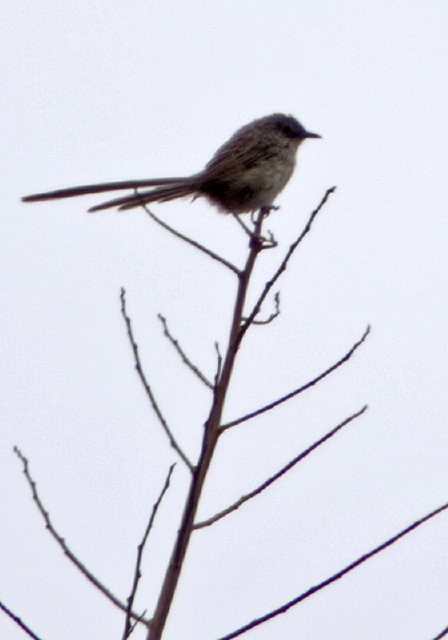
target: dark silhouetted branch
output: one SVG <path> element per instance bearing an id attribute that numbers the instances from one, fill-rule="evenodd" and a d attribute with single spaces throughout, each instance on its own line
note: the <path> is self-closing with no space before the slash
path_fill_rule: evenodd
<path id="1" fill-rule="evenodd" d="M 179 343 L 171 334 L 168 328 L 166 318 L 159 313 L 158 316 L 163 326 L 164 334 L 175 348 L 184 363 L 208 388 L 213 389 L 214 386 L 199 369 L 199 368 L 192 363 L 183 350 Z"/>
<path id="2" fill-rule="evenodd" d="M 361 410 L 347 418 L 300 454 L 291 460 L 289 463 L 254 490 L 243 496 L 237 501 L 221 512 L 206 520 L 196 523 L 193 528 L 198 529 L 209 526 L 236 510 L 246 502 L 252 498 L 260 494 L 271 485 L 289 471 L 302 460 L 321 445 L 332 437 L 345 426 L 363 414 L 368 409 L 366 404 Z"/>
<path id="3" fill-rule="evenodd" d="M 329 197 L 337 188 L 333 187 L 327 190 L 318 206 L 312 213 L 304 229 L 294 243 L 290 245 L 288 252 L 274 275 L 270 280 L 266 282 L 265 286 L 262 292 L 254 306 L 252 311 L 242 325 L 238 339 L 239 339 L 240 343 L 244 335 L 261 309 L 262 304 L 270 290 L 277 281 L 286 268 L 290 259 L 297 248 L 311 229 L 314 220 L 327 201 Z"/>
<path id="4" fill-rule="evenodd" d="M 217 254 L 196 241 L 181 233 L 163 221 L 159 218 L 144 205 L 145 212 L 157 223 L 175 236 L 196 248 L 210 257 L 214 260 L 222 264 L 237 275 L 240 273 L 239 269 L 231 263 Z"/>
<path id="5" fill-rule="evenodd" d="M 371 558 L 384 550 L 426 522 L 442 512 L 448 509 L 448 502 L 422 518 L 416 521 L 396 535 L 364 555 L 337 573 L 317 585 L 312 587 L 302 594 L 269 613 L 261 617 L 256 619 L 244 626 L 231 633 L 220 638 L 219 640 L 230 640 L 237 637 L 287 611 L 292 607 L 298 604 L 341 578 Z"/>
<path id="6" fill-rule="evenodd" d="M 218 382 L 221 375 L 222 367 L 222 355 L 220 351 L 219 343 L 215 341 L 215 348 L 217 355 L 217 362 L 214 384 L 215 389 Z"/>
<path id="7" fill-rule="evenodd" d="M 128 337 L 134 354 L 135 367 L 152 406 L 169 440 L 170 444 L 180 457 L 192 473 L 194 467 L 186 455 L 182 450 L 173 435 L 158 406 L 151 388 L 147 380 L 143 371 L 139 356 L 138 347 L 133 335 L 131 320 L 126 311 L 126 293 L 123 287 L 120 294 L 121 304 L 121 312 L 126 324 Z"/>
<path id="8" fill-rule="evenodd" d="M 96 587 L 116 606 L 126 613 L 128 607 L 123 603 L 106 588 L 87 568 L 75 555 L 69 548 L 64 539 L 58 533 L 51 522 L 49 514 L 45 508 L 38 494 L 36 483 L 30 475 L 28 459 L 23 455 L 19 448 L 15 446 L 14 451 L 22 463 L 23 467 L 23 472 L 31 490 L 33 499 L 46 524 L 47 529 L 60 546 L 64 553 L 90 582 Z M 138 618 L 139 614 L 132 612 L 133 618 Z M 145 625 L 148 621 L 144 620 Z"/>
<path id="9" fill-rule="evenodd" d="M 267 211 L 262 208 L 258 214 L 253 234 L 250 239 L 250 247 L 245 266 L 239 276 L 228 345 L 223 360 L 222 367 L 213 392 L 213 399 L 208 418 L 205 423 L 200 456 L 198 463 L 193 472 L 190 485 L 186 499 L 180 525 L 171 556 L 148 633 L 148 640 L 160 640 L 166 623 L 178 582 L 193 529 L 194 520 L 209 468 L 221 433 L 220 428 L 222 413 L 239 345 L 237 338 L 240 330 L 243 310 L 251 275 L 258 255 L 262 249 L 261 234 L 262 223 Z"/>
<path id="10" fill-rule="evenodd" d="M 267 231 L 268 237 L 259 237 L 263 249 L 275 248 L 278 244 L 273 235 L 271 231 Z M 243 230 L 248 237 L 252 239 L 254 235 L 254 231 L 247 226 L 241 218 L 240 214 L 232 214 L 234 219 Z M 276 210 L 280 207 L 266 207 L 265 210 L 264 217 L 267 217 L 269 214 L 268 208 L 270 210 Z M 256 217 L 251 217 L 251 221 L 255 228 L 256 222 Z"/>
<path id="11" fill-rule="evenodd" d="M 42 638 L 38 636 L 22 621 L 20 617 L 16 616 L 7 606 L 0 602 L 0 609 L 6 613 L 27 635 L 35 640 L 42 640 Z"/>
<path id="12" fill-rule="evenodd" d="M 445 637 L 448 636 L 448 627 L 447 627 L 434 638 L 431 640 L 440 640 L 440 639 Z"/>
<path id="13" fill-rule="evenodd" d="M 232 216 L 233 218 L 241 228 L 248 237 L 251 238 L 253 234 L 252 230 L 248 227 L 238 214 L 233 213 Z"/>
<path id="14" fill-rule="evenodd" d="M 134 577 L 131 593 L 128 599 L 128 604 L 126 614 L 125 627 L 123 636 L 123 640 L 126 640 L 130 635 L 133 629 L 132 620 L 132 610 L 138 586 L 139 581 L 141 577 L 141 565 L 144 549 L 150 532 L 154 523 L 157 512 L 165 494 L 169 487 L 171 476 L 175 466 L 174 462 L 170 467 L 163 487 L 156 502 L 154 503 L 150 517 L 141 542 L 138 546 Z"/>
<path id="15" fill-rule="evenodd" d="M 314 386 L 350 359 L 353 354 L 361 345 L 365 340 L 370 332 L 370 326 L 368 326 L 363 335 L 343 357 L 321 374 L 304 385 L 291 392 L 279 399 L 257 410 L 229 423 L 224 424 L 221 428 L 223 431 L 256 417 L 274 408 L 310 388 Z"/>
<path id="16" fill-rule="evenodd" d="M 264 320 L 258 320 L 254 319 L 252 322 L 253 325 L 264 325 L 269 324 L 276 318 L 280 315 L 280 292 L 275 292 L 274 298 L 275 310 Z"/>

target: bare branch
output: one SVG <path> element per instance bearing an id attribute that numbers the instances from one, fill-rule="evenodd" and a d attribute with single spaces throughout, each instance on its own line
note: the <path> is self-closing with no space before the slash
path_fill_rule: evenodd
<path id="1" fill-rule="evenodd" d="M 447 636 L 448 634 L 448 627 L 446 627 L 443 631 L 438 634 L 433 640 L 439 640 L 442 638 Z"/>
<path id="2" fill-rule="evenodd" d="M 215 341 L 215 348 L 217 355 L 217 365 L 215 377 L 215 389 L 220 378 L 222 369 L 222 356 L 220 350 L 219 343 Z"/>
<path id="3" fill-rule="evenodd" d="M 258 320 L 254 319 L 252 322 L 253 325 L 265 325 L 270 323 L 276 318 L 280 315 L 280 292 L 276 292 L 274 296 L 274 298 L 275 310 L 264 320 Z"/>
<path id="4" fill-rule="evenodd" d="M 194 470 L 185 503 L 182 517 L 168 566 L 159 595 L 148 636 L 148 640 L 160 640 L 168 617 L 193 529 L 194 520 L 209 468 L 221 433 L 220 428 L 222 413 L 238 349 L 237 339 L 241 324 L 241 320 L 248 287 L 257 257 L 262 249 L 260 238 L 262 223 L 266 213 L 266 209 L 261 209 L 258 214 L 253 234 L 249 244 L 250 248 L 244 269 L 239 276 L 238 283 L 229 338 L 228 347 L 224 356 L 219 378 L 216 383 L 209 415 L 205 423 L 204 427 L 200 457 L 197 466 Z"/>
<path id="5" fill-rule="evenodd" d="M 363 335 L 343 357 L 317 377 L 302 386 L 279 399 L 257 410 L 229 423 L 222 425 L 221 430 L 223 431 L 249 420 L 261 414 L 274 408 L 308 389 L 312 387 L 337 369 L 351 358 L 354 353 L 366 339 L 370 331 L 370 326 L 369 324 Z"/>
<path id="6" fill-rule="evenodd" d="M 30 628 L 22 621 L 20 617 L 16 616 L 7 606 L 0 602 L 0 609 L 6 613 L 27 635 L 35 640 L 43 640 L 33 632 L 32 632 Z"/>
<path id="7" fill-rule="evenodd" d="M 120 298 L 121 300 L 121 312 L 126 324 L 128 337 L 134 354 L 135 367 L 152 406 L 169 440 L 170 444 L 180 457 L 192 473 L 194 468 L 192 464 L 177 442 L 159 408 L 151 388 L 147 380 L 143 371 L 139 356 L 138 347 L 133 335 L 131 320 L 126 311 L 126 292 L 124 288 L 121 288 Z"/>
<path id="8" fill-rule="evenodd" d="M 242 496 L 234 503 L 222 511 L 216 514 L 212 517 L 206 520 L 196 523 L 192 528 L 197 529 L 209 526 L 236 510 L 246 502 L 254 497 L 259 495 L 266 489 L 289 471 L 298 463 L 309 455 L 313 451 L 332 437 L 345 426 L 363 414 L 368 409 L 366 404 L 362 409 L 357 412 L 346 419 L 330 431 L 293 459 L 279 471 L 268 479 L 254 490 L 247 494 Z"/>
<path id="9" fill-rule="evenodd" d="M 241 272 L 238 268 L 224 258 L 220 256 L 198 242 L 179 232 L 156 216 L 153 212 L 149 210 L 147 206 L 143 204 L 143 207 L 148 215 L 156 222 L 175 236 L 196 248 L 223 265 L 232 271 L 237 275 Z"/>
<path id="10" fill-rule="evenodd" d="M 270 290 L 282 274 L 286 269 L 288 263 L 294 252 L 311 229 L 312 223 L 330 196 L 336 189 L 336 186 L 327 190 L 317 208 L 312 213 L 304 229 L 294 243 L 290 245 L 288 252 L 274 275 L 270 280 L 266 282 L 265 286 L 260 296 L 254 306 L 250 314 L 243 324 L 240 330 L 239 341 L 241 342 L 242 338 L 247 330 L 251 325 L 259 312 L 262 304 Z"/>
<path id="11" fill-rule="evenodd" d="M 140 622 L 142 622 L 143 617 L 146 613 L 147 610 L 145 609 L 141 616 L 133 621 L 131 625 L 128 637 L 130 637 L 133 632 Z M 147 625 L 148 628 L 150 628 L 151 621 L 149 621 Z"/>
<path id="12" fill-rule="evenodd" d="M 263 249 L 267 249 L 272 248 L 277 246 L 278 244 L 273 235 L 271 231 L 267 231 L 268 237 L 260 237 L 261 244 Z M 233 213 L 232 215 L 235 220 L 243 230 L 247 236 L 252 240 L 254 233 L 243 221 L 240 214 Z M 267 217 L 271 210 L 276 210 L 280 207 L 264 207 L 263 217 Z M 251 215 L 251 220 L 252 224 L 256 225 L 256 218 Z"/>
<path id="13" fill-rule="evenodd" d="M 158 509 L 162 501 L 165 494 L 169 488 L 171 476 L 175 466 L 174 462 L 170 467 L 163 487 L 156 502 L 154 503 L 150 517 L 141 542 L 138 546 L 137 556 L 133 584 L 131 593 L 128 599 L 128 604 L 126 614 L 125 627 L 123 635 L 123 640 L 125 640 L 129 637 L 133 630 L 133 626 L 131 622 L 132 618 L 132 610 L 138 586 L 138 583 L 141 577 L 141 565 L 144 548 L 156 517 Z"/>
<path id="14" fill-rule="evenodd" d="M 58 533 L 51 522 L 49 514 L 46 510 L 38 494 L 36 484 L 29 471 L 29 464 L 28 460 L 16 445 L 13 450 L 22 463 L 23 467 L 23 472 L 28 483 L 31 489 L 33 499 L 46 524 L 46 527 L 55 540 L 58 542 L 64 553 L 90 582 L 96 587 L 116 606 L 126 613 L 128 607 L 123 603 L 106 588 L 87 568 L 75 555 L 69 548 L 64 539 Z M 138 618 L 140 614 L 132 612 L 132 618 Z M 142 621 L 147 624 L 149 620 Z"/>
<path id="15" fill-rule="evenodd" d="M 164 334 L 168 339 L 174 347 L 180 356 L 182 361 L 188 366 L 188 368 L 209 388 L 213 390 L 214 386 L 199 369 L 198 367 L 194 365 L 185 353 L 177 340 L 173 337 L 169 331 L 167 324 L 166 318 L 159 313 L 158 316 L 163 326 Z"/>
<path id="16" fill-rule="evenodd" d="M 231 213 L 233 214 L 231 214 L 234 219 L 243 230 L 248 237 L 251 238 L 252 236 L 252 232 L 250 228 L 244 223 L 239 214 Z"/>
<path id="17" fill-rule="evenodd" d="M 365 554 L 349 565 L 329 578 L 314 586 L 295 598 L 269 613 L 261 617 L 256 619 L 244 626 L 231 633 L 220 638 L 219 640 L 230 640 L 235 638 L 285 612 L 314 594 L 338 580 L 368 560 L 396 542 L 423 524 L 442 512 L 448 509 L 448 502 L 441 506 L 422 518 L 416 521 L 396 535 L 386 541 L 371 551 Z"/>
<path id="18" fill-rule="evenodd" d="M 278 246 L 278 243 L 273 234 L 270 230 L 267 230 L 263 247 L 266 249 L 274 248 Z"/>

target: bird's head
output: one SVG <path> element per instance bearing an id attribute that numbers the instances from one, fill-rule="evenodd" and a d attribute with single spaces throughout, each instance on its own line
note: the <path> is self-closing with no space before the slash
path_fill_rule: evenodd
<path id="1" fill-rule="evenodd" d="M 306 130 L 300 122 L 291 115 L 278 114 L 274 114 L 259 120 L 260 125 L 264 124 L 283 133 L 285 137 L 298 140 L 300 142 L 308 138 L 321 138 L 320 134 L 313 133 Z"/>

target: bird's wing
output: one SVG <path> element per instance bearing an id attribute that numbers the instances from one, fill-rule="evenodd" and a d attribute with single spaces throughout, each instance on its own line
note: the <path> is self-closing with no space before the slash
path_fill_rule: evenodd
<path id="1" fill-rule="evenodd" d="M 204 173 L 207 177 L 207 181 L 217 179 L 225 181 L 228 175 L 232 177 L 235 173 L 242 172 L 258 164 L 261 160 L 268 161 L 278 153 L 278 149 L 272 145 L 272 140 L 267 135 L 266 137 L 260 136 L 260 132 L 249 128 L 245 128 L 237 133 L 217 151 L 206 167 Z"/>

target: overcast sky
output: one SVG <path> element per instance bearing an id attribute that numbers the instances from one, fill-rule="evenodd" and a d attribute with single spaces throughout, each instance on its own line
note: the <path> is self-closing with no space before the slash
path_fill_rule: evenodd
<path id="1" fill-rule="evenodd" d="M 22 204 L 21 195 L 92 182 L 185 175 L 200 170 L 218 147 L 243 123 L 274 112 L 291 113 L 323 139 L 303 144 L 294 176 L 277 201 L 281 208 L 268 222 L 280 245 L 261 257 L 252 297 L 270 274 L 329 186 L 338 186 L 281 282 L 282 313 L 275 323 L 252 330 L 240 356 L 224 418 L 232 419 L 278 397 L 313 378 L 343 355 L 371 323 L 372 336 L 344 368 L 305 394 L 261 419 L 236 428 L 223 437 L 200 508 L 200 517 L 211 515 L 254 487 L 366 402 L 370 410 L 268 491 L 214 527 L 195 533 L 164 640 L 214 640 L 295 597 L 448 500 L 447 213 L 447 2 L 440 0 L 313 0 L 250 1 L 106 0 L 19 0 L 3 4 L 0 23 L 2 226 L 0 237 L 2 304 L 0 494 L 0 598 L 44 640 L 108 640 L 121 638 L 124 617 L 71 566 L 43 526 L 12 448 L 20 445 L 58 531 L 93 572 L 122 600 L 129 594 L 137 545 L 174 453 L 166 443 L 137 378 L 120 313 L 119 290 L 124 285 L 144 366 L 166 417 L 190 457 L 197 454 L 209 396 L 179 361 L 163 337 L 157 314 L 162 312 L 187 352 L 212 377 L 215 364 L 214 341 L 225 346 L 236 283 L 226 271 L 157 227 L 143 212 L 87 214 L 86 210 L 101 199 L 90 197 L 36 205 Z M 247 634 L 253 640 L 432 640 L 448 623 L 448 515 L 444 513 L 350 575 L 279 618 Z M 234 221 L 199 201 L 154 205 L 155 213 L 239 265 L 245 257 L 245 238 Z M 179 518 L 188 475 L 179 463 L 145 558 L 137 607 L 151 612 Z M 0 614 L 0 638 L 18 640 L 26 637 L 6 616 Z"/>

